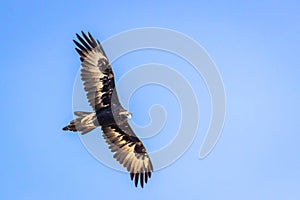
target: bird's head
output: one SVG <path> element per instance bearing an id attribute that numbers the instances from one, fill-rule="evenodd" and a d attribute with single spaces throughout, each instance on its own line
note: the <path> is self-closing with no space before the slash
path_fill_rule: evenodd
<path id="1" fill-rule="evenodd" d="M 119 115 L 124 116 L 126 116 L 127 119 L 131 119 L 132 115 L 132 113 L 126 110 L 123 110 L 119 112 Z"/>

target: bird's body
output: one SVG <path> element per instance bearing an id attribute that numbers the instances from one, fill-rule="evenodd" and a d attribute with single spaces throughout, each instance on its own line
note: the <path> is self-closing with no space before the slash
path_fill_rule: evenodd
<path id="1" fill-rule="evenodd" d="M 65 130 L 79 132 L 84 135 L 99 126 L 101 127 L 104 138 L 108 144 L 110 149 L 114 154 L 114 158 L 127 169 L 130 174 L 131 180 L 134 180 L 136 187 L 139 181 L 142 188 L 146 182 L 147 183 L 153 170 L 152 164 L 146 149 L 143 144 L 135 134 L 129 125 L 128 121 L 131 117 L 131 113 L 124 109 L 120 103 L 118 97 L 115 87 L 114 75 L 106 55 L 99 41 L 96 41 L 88 32 L 88 36 L 82 32 L 82 37 L 76 34 L 79 42 L 73 40 L 77 47 L 76 50 L 80 56 L 81 64 L 81 76 L 90 106 L 93 108 L 94 112 L 86 112 L 78 111 L 73 113 L 78 116 L 62 129 Z"/>
<path id="2" fill-rule="evenodd" d="M 130 115 L 130 113 L 122 107 L 120 106 L 116 107 L 115 106 L 114 111 L 113 111 L 111 107 L 106 107 L 101 109 L 96 112 L 97 121 L 100 127 L 101 126 L 105 126 L 115 124 L 123 125 L 122 124 L 128 121 L 128 117 L 126 114 Z M 126 113 L 124 114 L 121 113 Z M 114 114 L 115 113 L 117 114 Z M 119 114 L 120 113 L 122 114 Z"/>
<path id="3" fill-rule="evenodd" d="M 73 113 L 78 117 L 71 121 L 69 125 L 62 129 L 86 134 L 100 125 L 104 138 L 108 144 L 110 149 L 114 154 L 114 158 L 127 169 L 130 174 L 131 179 L 135 181 L 136 187 L 139 181 L 142 188 L 150 177 L 153 170 L 152 164 L 148 154 L 143 144 L 134 133 L 127 120 L 131 118 L 131 113 L 124 109 L 120 103 L 117 94 L 115 86 L 114 75 L 106 55 L 100 43 L 93 38 L 90 33 L 86 34 L 82 32 L 83 38 L 76 33 L 77 37 L 80 42 L 73 40 L 78 48 L 75 48 L 80 57 L 81 63 L 81 76 L 90 106 L 93 108 L 94 112 L 81 112 L 81 111 Z"/>

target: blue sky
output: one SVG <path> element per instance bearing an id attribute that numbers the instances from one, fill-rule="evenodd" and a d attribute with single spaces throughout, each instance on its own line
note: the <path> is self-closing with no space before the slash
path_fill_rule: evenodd
<path id="1" fill-rule="evenodd" d="M 100 199 L 104 198 L 163 199 L 300 199 L 300 158 L 299 103 L 300 97 L 299 66 L 300 26 L 299 3 L 295 1 L 239 1 L 203 3 L 199 2 L 187 3 L 176 1 L 133 2 L 129 3 L 116 2 L 112 3 L 95 1 L 48 1 L 11 1 L 2 3 L 0 15 L 1 29 L 1 57 L 0 78 L 1 94 L 0 103 L 2 125 L 1 136 L 1 184 L 0 199 Z M 210 99 L 203 80 L 195 78 L 191 70 L 186 71 L 191 83 L 200 85 L 197 94 L 201 115 L 198 133 L 192 145 L 179 160 L 168 167 L 155 173 L 144 189 L 134 187 L 127 174 L 113 170 L 101 164 L 88 153 L 76 134 L 62 132 L 61 128 L 72 119 L 72 98 L 73 86 L 79 67 L 79 60 L 74 50 L 72 40 L 77 32 L 84 30 L 89 31 L 101 41 L 123 31 L 151 26 L 173 29 L 188 35 L 204 47 L 217 65 L 225 86 L 227 99 L 227 116 L 222 136 L 209 156 L 202 160 L 197 158 L 209 121 L 210 107 Z M 116 61 L 114 67 L 117 80 L 134 65 L 150 62 L 157 62 L 161 59 L 180 70 L 173 57 L 155 52 L 146 52 L 129 54 Z M 141 90 L 135 94 L 130 106 L 141 101 L 143 96 L 149 96 L 149 102 L 159 103 L 160 99 L 156 97 L 152 99 L 149 93 L 157 91 L 163 96 L 162 104 L 169 98 L 173 102 L 173 97 L 154 87 Z M 149 119 L 143 116 L 149 105 L 138 104 L 135 108 L 137 122 L 146 125 Z M 168 121 L 166 128 L 158 137 L 160 141 L 167 142 L 173 132 L 172 119 Z M 144 142 L 151 148 L 156 148 L 154 143 L 158 141 L 155 137 Z"/>

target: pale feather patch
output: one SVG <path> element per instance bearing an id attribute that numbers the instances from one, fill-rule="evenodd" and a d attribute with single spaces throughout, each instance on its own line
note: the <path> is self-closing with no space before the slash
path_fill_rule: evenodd
<path id="1" fill-rule="evenodd" d="M 120 133 L 114 129 L 110 127 L 102 127 L 104 137 L 106 141 L 109 145 L 109 149 L 114 153 L 114 157 L 128 172 L 133 173 L 135 183 L 140 180 L 141 187 L 151 177 L 151 173 L 153 169 L 150 159 L 146 151 L 142 153 L 135 152 L 136 145 L 144 145 L 140 141 L 136 142 L 130 141 L 128 138 L 126 132 Z"/>
<path id="2" fill-rule="evenodd" d="M 103 106 L 101 97 L 104 93 L 105 92 L 101 92 L 103 85 L 102 81 L 100 79 L 104 78 L 106 75 L 100 70 L 98 66 L 98 62 L 100 59 L 104 59 L 108 62 L 106 57 L 102 54 L 99 48 L 97 48 L 90 51 L 89 50 L 87 57 L 82 61 L 81 78 L 84 83 L 84 88 L 87 93 L 88 102 L 93 109 L 96 110 L 96 105 Z"/>

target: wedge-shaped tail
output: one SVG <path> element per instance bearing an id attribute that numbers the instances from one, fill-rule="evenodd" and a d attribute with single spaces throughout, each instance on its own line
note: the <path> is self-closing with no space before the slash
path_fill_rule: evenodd
<path id="1" fill-rule="evenodd" d="M 74 112 L 74 113 L 77 117 L 77 118 L 71 121 L 68 126 L 66 126 L 61 130 L 68 131 L 80 132 L 81 134 L 85 134 L 96 128 L 98 126 L 97 124 L 97 120 L 96 113 L 94 112 Z"/>

